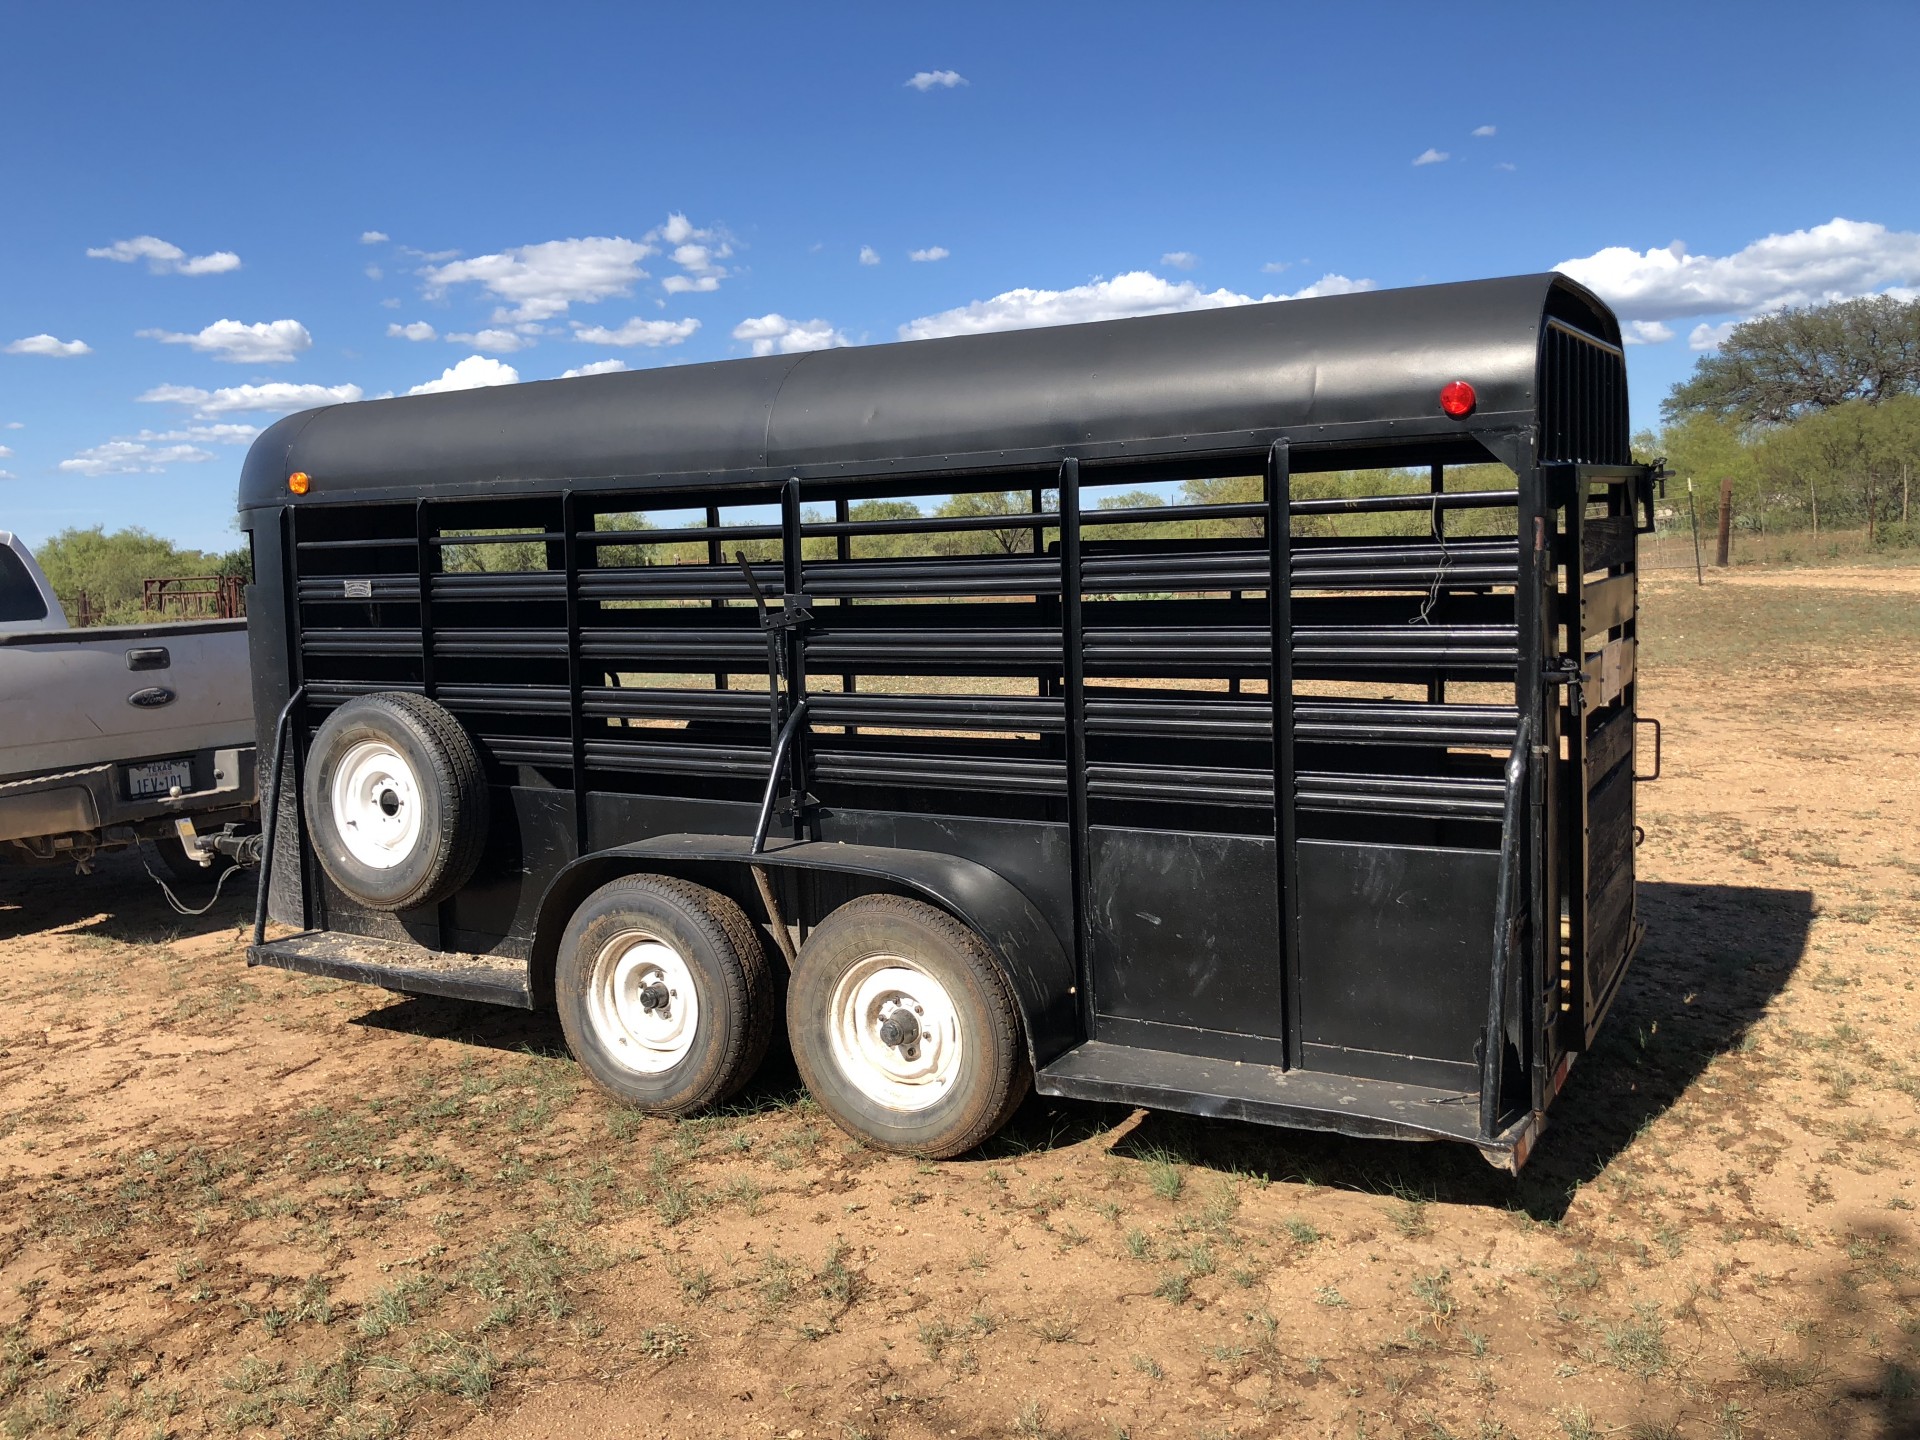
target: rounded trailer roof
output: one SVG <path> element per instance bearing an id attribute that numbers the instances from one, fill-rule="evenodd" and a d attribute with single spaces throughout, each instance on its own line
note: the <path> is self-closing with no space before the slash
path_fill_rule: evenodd
<path id="1" fill-rule="evenodd" d="M 1619 326 L 1606 305 L 1564 276 L 1543 274 L 1212 309 L 1102 322 L 688 365 L 329 406 L 283 418 L 254 441 L 239 484 L 241 508 L 287 504 L 286 476 L 297 469 L 314 478 L 303 504 L 428 493 L 483 494 L 500 483 L 535 489 L 619 479 L 746 480 L 1036 465 L 1071 454 L 1090 460 L 1248 448 L 1286 433 L 1300 443 L 1479 433 L 1532 425 L 1542 328 L 1554 317 L 1618 347 Z M 1456 378 L 1473 384 L 1479 404 L 1464 423 L 1440 414 L 1438 390 Z"/>

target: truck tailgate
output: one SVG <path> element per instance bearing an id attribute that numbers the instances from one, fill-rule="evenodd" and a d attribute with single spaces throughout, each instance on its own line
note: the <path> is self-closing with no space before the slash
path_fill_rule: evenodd
<path id="1" fill-rule="evenodd" d="M 112 761 L 127 761 L 251 743 L 253 730 L 246 621 L 227 620 L 0 635 L 0 781 Z"/>

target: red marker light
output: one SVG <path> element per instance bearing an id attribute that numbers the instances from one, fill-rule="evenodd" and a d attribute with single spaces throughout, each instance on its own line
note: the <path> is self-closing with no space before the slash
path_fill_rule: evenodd
<path id="1" fill-rule="evenodd" d="M 1477 402 L 1476 394 L 1472 386 L 1464 381 L 1456 380 L 1445 385 L 1440 392 L 1440 404 L 1444 413 L 1453 418 L 1463 418 L 1472 412 Z"/>

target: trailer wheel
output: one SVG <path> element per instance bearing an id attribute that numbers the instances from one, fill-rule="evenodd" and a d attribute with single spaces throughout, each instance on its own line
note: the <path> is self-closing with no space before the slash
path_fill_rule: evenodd
<path id="1" fill-rule="evenodd" d="M 598 1087 L 623 1102 L 655 1115 L 682 1115 L 721 1101 L 744 1085 L 764 1058 L 775 1019 L 774 979 L 757 931 L 740 906 L 722 894 L 685 881 L 657 876 L 630 876 L 610 882 L 592 893 L 573 914 L 561 939 L 554 986 L 559 1016 L 572 1053 Z"/>
<path id="2" fill-rule="evenodd" d="M 488 835 L 488 800 L 484 772 L 470 737 L 448 711 L 424 697 L 401 692 L 385 692 L 354 698 L 335 709 L 317 731 L 308 760 L 302 801 L 313 849 L 328 875 L 349 897 L 376 910 L 399 911 L 437 902 L 466 883 L 478 863 Z"/>
<path id="3" fill-rule="evenodd" d="M 788 1029 L 797 1066 L 810 1092 L 841 1128 L 875 1147 L 897 1153 L 944 1159 L 973 1149 L 999 1130 L 1025 1096 L 1030 1080 L 1015 999 L 981 938 L 949 915 L 925 903 L 894 895 L 858 897 L 837 909 L 813 932 L 798 955 L 789 992 Z"/>

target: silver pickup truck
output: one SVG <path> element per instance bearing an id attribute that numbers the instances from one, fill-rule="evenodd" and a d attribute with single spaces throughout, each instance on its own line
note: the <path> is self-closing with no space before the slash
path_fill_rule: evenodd
<path id="1" fill-rule="evenodd" d="M 74 629 L 25 544 L 0 530 L 0 858 L 29 863 L 74 862 L 84 868 L 96 852 L 153 840 L 170 869 L 184 879 L 208 874 L 223 862 L 208 838 L 213 831 L 257 819 L 254 733 L 245 620 L 192 621 Z"/>

